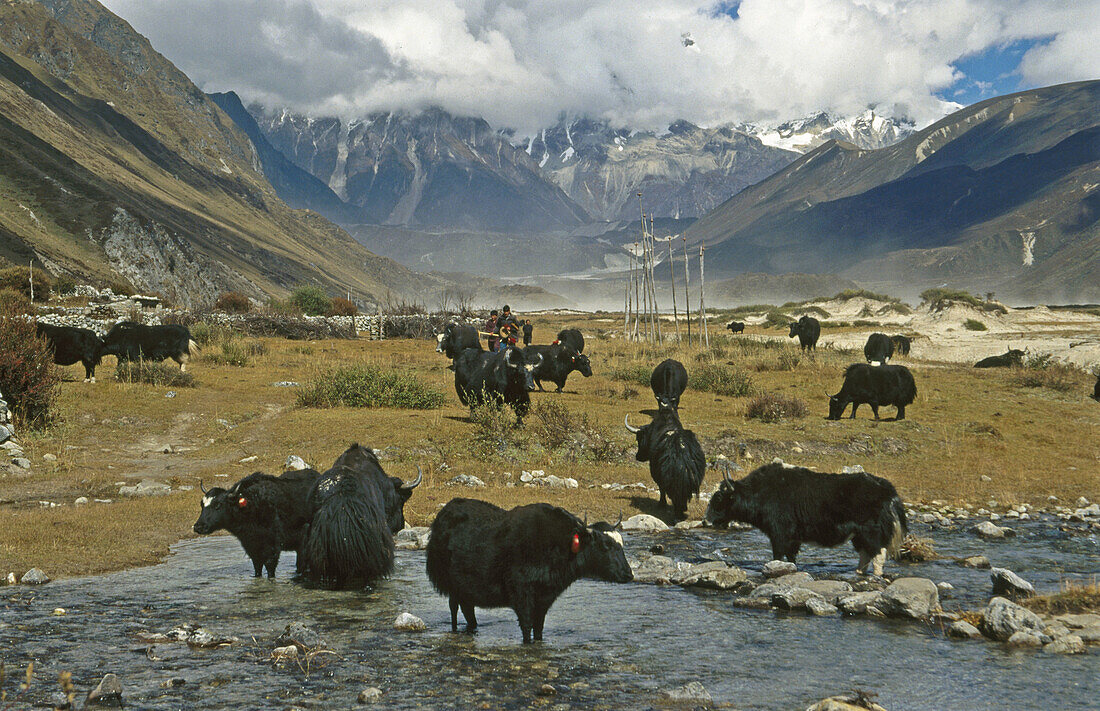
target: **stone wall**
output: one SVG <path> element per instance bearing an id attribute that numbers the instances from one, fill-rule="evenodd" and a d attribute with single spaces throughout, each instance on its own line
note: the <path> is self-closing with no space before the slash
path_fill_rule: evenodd
<path id="1" fill-rule="evenodd" d="M 4 394 L 0 393 L 0 468 L 13 468 L 18 471 L 24 471 L 30 469 L 30 462 L 25 456 L 21 446 L 16 438 L 10 410 L 7 403 L 3 398 Z"/>

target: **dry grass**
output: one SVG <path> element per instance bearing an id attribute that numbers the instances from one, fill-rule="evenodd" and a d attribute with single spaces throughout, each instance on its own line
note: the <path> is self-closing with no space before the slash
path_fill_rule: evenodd
<path id="1" fill-rule="evenodd" d="M 594 336 L 598 328 L 614 329 L 614 321 L 585 317 L 534 317 L 536 333 L 551 334 L 571 325 L 585 332 L 595 375 L 587 379 L 572 375 L 565 394 L 531 393 L 535 410 L 510 436 L 517 445 L 488 451 L 476 448 L 468 409 L 458 402 L 446 361 L 428 340 L 323 340 L 306 343 L 264 337 L 268 353 L 246 368 L 203 362 L 192 364 L 199 384 L 166 399 L 166 387 L 104 381 L 84 385 L 81 366 L 71 366 L 59 398 L 60 423 L 23 439 L 35 473 L 29 478 L 0 477 L 0 574 L 39 565 L 54 577 L 104 571 L 156 560 L 171 542 L 187 536 L 198 511 L 198 493 L 77 508 L 70 504 L 78 496 L 118 499 L 116 482 L 152 477 L 178 484 L 226 483 L 258 470 L 276 474 L 290 453 L 324 469 L 353 441 L 384 449 L 383 464 L 390 474 L 411 479 L 420 463 L 426 478 L 405 509 L 410 525 L 428 525 L 441 505 L 460 493 L 444 484 L 456 474 L 472 474 L 487 482 L 475 495 L 506 507 L 546 500 L 591 517 L 615 520 L 619 513 L 658 513 L 655 496 L 602 490 L 599 484 L 648 481 L 647 465 L 633 461 L 634 439 L 621 426 L 627 412 L 635 425 L 647 421 L 639 411 L 655 407 L 648 386 L 649 370 L 666 357 L 678 358 L 692 373 L 707 363 L 750 374 L 756 388 L 805 401 L 809 411 L 806 418 L 767 423 L 744 416 L 750 398 L 689 388 L 681 400 L 681 419 L 700 437 L 709 457 L 721 450 L 736 458 L 739 443 L 755 456 L 746 469 L 773 456 L 828 472 L 853 463 L 894 482 L 904 499 L 985 505 L 986 500 L 1043 505 L 1050 494 L 1065 500 L 1100 497 L 1100 418 L 1082 393 L 1019 387 L 1012 371 L 979 371 L 966 367 L 911 359 L 919 395 L 902 422 L 874 422 L 866 411 L 857 419 L 828 422 L 824 391 L 836 392 L 846 364 L 863 359 L 857 355 L 827 348 L 805 355 L 790 370 L 780 369 L 780 359 L 798 348 L 781 334 L 772 342 L 760 341 L 762 329 L 731 337 L 712 334 L 712 350 L 697 360 L 697 347 L 654 347 Z M 298 388 L 271 387 L 275 381 L 308 382 L 332 368 L 362 364 L 407 372 L 446 397 L 442 409 L 295 408 Z M 585 442 L 584 437 L 560 437 L 583 416 L 585 424 L 625 454 L 606 458 L 544 446 L 550 440 Z M 578 479 L 579 489 L 527 489 L 517 483 L 521 468 Z M 551 402 L 564 406 L 567 418 L 551 415 L 544 441 L 538 407 Z M 709 469 L 704 488 L 712 489 L 722 474 Z M 688 515 L 700 519 L 706 506 L 695 500 Z M 51 509 L 38 506 L 41 499 L 65 504 Z M 45 453 L 56 455 L 57 462 L 42 461 Z"/>
<path id="2" fill-rule="evenodd" d="M 1060 591 L 1052 594 L 1037 596 L 1021 601 L 1022 605 L 1037 613 L 1052 615 L 1067 614 L 1100 613 L 1100 584 L 1094 579 L 1090 581 L 1080 582 L 1068 580 L 1063 583 Z"/>

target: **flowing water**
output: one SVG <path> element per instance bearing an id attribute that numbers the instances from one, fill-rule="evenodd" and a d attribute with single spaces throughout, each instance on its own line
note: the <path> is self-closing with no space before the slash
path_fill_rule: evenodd
<path id="1" fill-rule="evenodd" d="M 108 672 L 119 674 L 130 709 L 350 708 L 365 686 L 382 688 L 384 708 L 526 708 L 537 702 L 558 709 L 634 709 L 660 706 L 659 691 L 699 680 L 718 703 L 741 709 L 798 709 L 822 697 L 859 688 L 874 692 L 886 709 L 1095 709 L 1100 707 L 1100 650 L 1073 657 L 1010 649 L 998 643 L 948 640 L 935 625 L 897 621 L 813 617 L 732 607 L 729 593 L 643 585 L 579 581 L 559 599 L 546 620 L 546 642 L 524 646 L 511 610 L 480 611 L 477 635 L 450 634 L 448 607 L 426 581 L 422 551 L 398 551 L 395 573 L 371 591 L 339 592 L 308 589 L 292 581 L 293 555 L 284 556 L 277 580 L 252 579 L 250 564 L 232 537 L 218 536 L 178 543 L 164 564 L 100 576 L 0 592 L 0 655 L 11 679 L 33 659 L 37 678 L 27 698 L 41 702 L 58 689 L 51 680 L 69 670 L 82 694 Z M 949 555 L 982 554 L 1050 591 L 1064 578 L 1100 576 L 1100 541 L 1094 531 L 1061 532 L 1052 523 L 1015 524 L 1019 538 L 988 544 L 964 532 L 914 529 L 934 538 L 938 552 Z M 697 531 L 626 536 L 628 557 L 661 543 L 671 557 L 695 562 L 717 556 L 756 571 L 769 558 L 767 542 L 758 532 Z M 944 561 L 915 565 L 888 564 L 888 570 L 955 584 L 957 598 L 943 600 L 945 609 L 980 607 L 989 597 L 989 574 Z M 317 629 L 337 655 L 318 655 L 307 668 L 274 665 L 269 657 L 281 630 L 295 620 Z M 216 649 L 193 649 L 182 643 L 141 643 L 137 632 L 164 632 L 181 623 L 199 624 L 216 633 L 240 637 L 240 643 Z M 816 576 L 850 576 L 856 558 L 850 548 L 826 550 L 806 545 L 799 566 Z M 428 632 L 394 632 L 392 622 L 404 610 L 424 618 Z M 547 682 L 558 690 L 551 698 L 537 696 Z M 186 681 L 178 687 L 163 687 L 172 677 Z"/>

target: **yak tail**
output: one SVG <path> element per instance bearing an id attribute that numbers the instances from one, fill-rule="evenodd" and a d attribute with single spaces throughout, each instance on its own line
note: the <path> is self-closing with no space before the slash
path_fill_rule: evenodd
<path id="1" fill-rule="evenodd" d="M 889 503 L 889 509 L 883 513 L 890 529 L 887 547 L 887 552 L 892 559 L 897 560 L 903 542 L 908 533 L 905 509 L 900 497 L 894 496 Z"/>
<path id="2" fill-rule="evenodd" d="M 304 576 L 308 579 L 325 586 L 338 588 L 359 587 L 392 571 L 394 559 L 392 535 L 387 524 L 365 497 L 355 477 L 345 476 L 337 483 L 336 490 L 315 513 L 302 551 Z"/>
<path id="3" fill-rule="evenodd" d="M 187 345 L 187 355 L 192 356 L 197 355 L 200 350 L 199 345 L 193 339 L 189 339 Z"/>

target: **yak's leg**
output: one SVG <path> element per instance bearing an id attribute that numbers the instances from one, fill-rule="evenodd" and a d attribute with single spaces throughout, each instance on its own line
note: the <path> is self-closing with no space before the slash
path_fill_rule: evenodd
<path id="1" fill-rule="evenodd" d="M 897 412 L 895 420 L 899 421 L 905 419 L 905 405 L 897 406 Z"/>
<path id="2" fill-rule="evenodd" d="M 663 487 L 659 487 L 660 493 L 660 499 L 659 504 L 663 507 L 667 505 L 667 499 L 666 494 Z"/>
<path id="3" fill-rule="evenodd" d="M 95 383 L 95 364 L 84 360 L 83 364 L 85 368 L 86 372 L 85 383 Z"/>
<path id="4" fill-rule="evenodd" d="M 873 558 L 869 551 L 862 549 L 858 549 L 860 559 L 857 568 L 857 573 L 861 575 L 866 574 L 867 568 Z"/>
<path id="5" fill-rule="evenodd" d="M 801 543 L 794 543 L 787 546 L 786 555 L 787 560 L 792 563 L 796 562 L 796 558 L 798 553 L 800 549 Z"/>
<path id="6" fill-rule="evenodd" d="M 548 609 L 540 609 L 535 611 L 533 622 L 533 636 L 535 641 L 543 641 L 543 631 L 545 618 L 548 611 Z"/>
<path id="7" fill-rule="evenodd" d="M 523 639 L 523 643 L 527 644 L 532 642 L 532 636 L 534 617 L 525 607 L 520 607 L 516 612 Z"/>
<path id="8" fill-rule="evenodd" d="M 251 559 L 254 567 L 254 577 L 258 578 L 262 577 L 262 573 L 264 565 L 264 560 L 258 556 Z"/>
<path id="9" fill-rule="evenodd" d="M 856 413 L 858 406 L 860 403 L 854 401 L 853 400 L 852 405 L 851 419 L 855 419 L 856 417 Z"/>
<path id="10" fill-rule="evenodd" d="M 783 560 L 784 557 L 788 548 L 788 544 L 786 540 L 782 539 L 771 539 L 772 556 L 773 560 Z"/>
<path id="11" fill-rule="evenodd" d="M 454 597 L 449 597 L 449 603 L 451 618 L 451 630 L 456 633 L 458 631 L 457 622 L 459 603 Z"/>
<path id="12" fill-rule="evenodd" d="M 883 573 L 883 566 L 886 558 L 887 551 L 884 547 L 871 559 L 875 576 L 881 577 Z"/>
<path id="13" fill-rule="evenodd" d="M 880 419 L 879 414 L 878 408 L 878 404 L 873 401 L 870 405 L 872 410 L 874 418 L 876 421 Z"/>
<path id="14" fill-rule="evenodd" d="M 276 550 L 270 555 L 265 563 L 268 578 L 274 578 L 280 555 L 280 551 Z"/>
<path id="15" fill-rule="evenodd" d="M 476 631 L 478 626 L 475 610 L 475 606 L 471 604 L 462 604 L 461 607 L 463 616 L 466 621 L 466 633 L 472 633 Z"/>
<path id="16" fill-rule="evenodd" d="M 544 389 L 541 380 L 535 377 L 534 381 L 536 384 L 540 392 L 544 392 Z"/>

